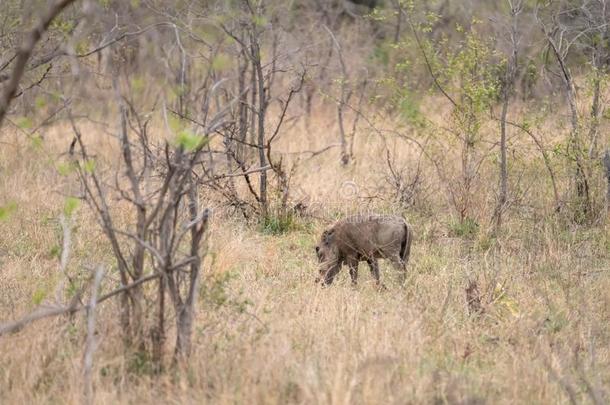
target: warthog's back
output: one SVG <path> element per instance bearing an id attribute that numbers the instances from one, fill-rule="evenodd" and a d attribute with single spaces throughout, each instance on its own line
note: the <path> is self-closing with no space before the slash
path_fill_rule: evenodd
<path id="1" fill-rule="evenodd" d="M 387 257 L 400 255 L 405 248 L 404 244 L 408 237 L 408 227 L 404 219 L 398 216 L 382 215 L 356 215 L 345 219 L 336 223 L 333 227 L 335 231 L 335 238 L 340 250 L 346 253 L 355 252 L 361 255 L 369 257 Z"/>
<path id="2" fill-rule="evenodd" d="M 354 284 L 357 282 L 358 272 L 358 263 L 366 260 L 378 285 L 380 281 L 380 273 L 377 259 L 381 258 L 389 260 L 394 268 L 400 271 L 403 282 L 407 263 L 409 258 L 412 235 L 410 228 L 402 217 L 385 215 L 357 215 L 338 221 L 331 227 L 323 232 L 316 248 L 316 254 L 321 265 L 319 271 L 324 284 L 331 284 L 344 263 L 350 268 L 350 275 Z"/>

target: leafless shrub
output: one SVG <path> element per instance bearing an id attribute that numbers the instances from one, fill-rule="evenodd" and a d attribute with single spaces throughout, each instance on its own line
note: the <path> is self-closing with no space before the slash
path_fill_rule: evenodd
<path id="1" fill-rule="evenodd" d="M 408 168 L 404 165 L 398 166 L 394 156 L 386 148 L 386 165 L 387 171 L 384 179 L 392 191 L 394 200 L 404 208 L 412 207 L 417 203 L 417 199 L 421 196 L 423 185 L 423 176 L 421 166 L 421 160 L 419 160 L 414 170 L 410 170 L 412 166 Z"/>
<path id="2" fill-rule="evenodd" d="M 480 295 L 478 284 L 476 280 L 470 280 L 466 286 L 465 291 L 467 306 L 470 315 L 473 316 L 480 315 L 483 311 L 481 300 L 481 293 Z"/>

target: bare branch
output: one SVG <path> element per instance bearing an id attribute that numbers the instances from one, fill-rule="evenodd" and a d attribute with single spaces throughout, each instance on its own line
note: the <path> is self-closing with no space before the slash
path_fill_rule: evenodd
<path id="1" fill-rule="evenodd" d="M 11 101 L 16 93 L 20 81 L 24 73 L 27 62 L 30 58 L 36 45 L 53 20 L 58 15 L 67 7 L 76 0 L 59 0 L 52 5 L 29 33 L 17 52 L 17 57 L 9 80 L 0 97 L 0 126 L 1 126 L 10 105 Z"/>
<path id="2" fill-rule="evenodd" d="M 80 311 L 90 306 L 80 304 L 81 291 L 72 298 L 69 304 L 65 305 L 53 305 L 45 304 L 40 306 L 31 313 L 18 320 L 2 324 L 0 324 L 0 336 L 17 332 L 29 324 L 38 320 L 56 316 L 67 315 Z M 130 290 L 152 280 L 159 278 L 162 275 L 158 273 L 153 273 L 138 280 L 132 283 L 114 290 L 104 295 L 97 300 L 98 304 L 111 298 L 117 295 Z"/>
<path id="3" fill-rule="evenodd" d="M 86 404 L 94 404 L 93 393 L 92 371 L 93 365 L 93 354 L 96 348 L 95 329 L 96 307 L 99 287 L 101 283 L 104 273 L 104 268 L 100 266 L 96 269 L 93 282 L 91 288 L 91 294 L 87 311 L 87 334 L 84 358 L 83 363 L 83 371 L 85 383 L 84 394 Z"/>

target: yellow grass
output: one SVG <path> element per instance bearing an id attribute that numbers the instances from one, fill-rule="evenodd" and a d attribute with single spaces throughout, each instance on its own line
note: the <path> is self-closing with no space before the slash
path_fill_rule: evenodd
<path id="1" fill-rule="evenodd" d="M 488 227 L 495 191 L 483 184 L 495 184 L 496 169 L 492 160 L 482 168 L 482 184 L 473 204 L 481 230 L 472 238 L 455 236 L 454 217 L 445 197 L 445 189 L 428 163 L 424 165 L 427 193 L 413 208 L 400 208 L 387 197 L 346 200 L 339 192 L 347 180 L 356 184 L 361 196 L 376 196 L 385 168 L 384 148 L 375 133 L 362 129 L 358 134 L 356 163 L 341 169 L 337 149 L 302 163 L 293 182 L 302 197 L 320 204 L 312 204 L 313 218 L 298 219 L 298 228 L 280 236 L 266 235 L 256 226 L 218 212 L 214 215 L 189 368 L 154 377 L 147 373 L 146 363 L 126 362 L 121 344 L 117 302 L 104 302 L 99 311 L 97 333 L 100 343 L 94 358 L 95 403 L 257 403 L 358 404 L 381 403 L 554 403 L 606 401 L 610 398 L 610 237 L 607 226 L 575 227 L 552 215 L 552 199 L 541 158 L 526 138 L 515 139 L 515 162 L 510 174 L 522 180 L 512 186 L 523 194 L 524 202 L 507 213 L 502 236 L 492 239 Z M 59 275 L 56 248 L 62 243 L 57 217 L 63 209 L 64 195 L 80 192 L 73 177 L 57 174 L 57 154 L 65 150 L 71 139 L 66 129 L 48 131 L 42 151 L 6 132 L 0 158 L 0 205 L 15 201 L 17 210 L 0 224 L 0 321 L 12 320 L 32 309 L 39 300 L 52 300 Z M 0 403 L 81 403 L 83 387 L 84 314 L 68 319 L 43 320 L 12 336 L 0 337 Z M 378 292 L 366 267 L 360 266 L 360 285 L 351 288 L 345 269 L 331 288 L 321 288 L 313 283 L 317 269 L 313 247 L 320 232 L 336 214 L 359 208 L 400 212 L 412 223 L 416 234 L 405 288 L 398 286 L 388 264 L 382 264 L 382 278 L 388 290 Z M 89 209 L 84 204 L 76 211 L 73 253 L 69 266 L 70 275 L 87 278 L 87 267 L 102 262 L 109 270 L 103 289 L 110 290 L 117 281 L 108 247 Z M 315 150 L 337 141 L 332 116 L 320 113 L 308 132 L 301 125 L 281 136 L 277 151 Z M 469 281 L 477 282 L 484 311 L 480 316 L 469 314 L 465 291 Z M 408 167 L 414 167 L 419 153 L 406 142 L 398 142 L 391 147 Z M 449 166 L 458 167 L 458 151 L 447 155 Z M 108 154 L 113 148 L 102 142 L 100 150 Z M 544 138 L 550 145 L 558 134 Z M 562 191 L 569 184 L 562 174 Z"/>

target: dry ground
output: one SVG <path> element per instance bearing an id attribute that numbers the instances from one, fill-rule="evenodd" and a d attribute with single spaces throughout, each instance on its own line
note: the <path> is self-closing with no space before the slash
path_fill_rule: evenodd
<path id="1" fill-rule="evenodd" d="M 610 239 L 608 226 L 576 227 L 548 213 L 550 193 L 541 161 L 527 140 L 516 150 L 513 171 L 520 181 L 513 184 L 523 198 L 507 216 L 503 235 L 492 239 L 486 226 L 493 201 L 493 190 L 481 192 L 474 203 L 482 227 L 471 235 L 457 227 L 441 186 L 431 179 L 416 205 L 400 209 L 380 188 L 385 151 L 372 133 L 364 133 L 357 144 L 357 161 L 346 169 L 340 169 L 336 149 L 303 163 L 294 180 L 303 195 L 322 203 L 312 205 L 312 217 L 297 219 L 291 231 L 277 236 L 219 213 L 214 217 L 189 370 L 151 377 L 146 360 L 125 362 L 121 347 L 116 303 L 108 302 L 99 310 L 98 329 L 100 344 L 95 356 L 95 386 L 97 403 L 330 403 L 335 404 L 404 403 L 604 403 L 610 399 Z M 64 130 L 48 132 L 42 146 L 6 135 L 0 156 L 0 206 L 13 201 L 17 209 L 0 224 L 0 321 L 16 318 L 44 300 L 52 300 L 59 278 L 57 254 L 62 235 L 57 220 L 63 206 L 65 194 L 78 191 L 73 178 L 57 173 L 57 155 L 71 140 Z M 316 270 L 313 247 L 320 231 L 337 215 L 355 208 L 398 211 L 409 219 L 416 232 L 406 287 L 397 286 L 388 265 L 382 266 L 382 276 L 388 288 L 378 292 L 367 269 L 361 265 L 360 286 L 350 287 L 345 269 L 334 286 L 322 289 L 312 283 Z M 83 314 L 72 319 L 43 320 L 16 334 L 0 338 L 0 404 L 39 403 L 80 403 L 82 394 Z M 68 272 L 85 278 L 88 266 L 101 262 L 112 268 L 110 252 L 86 205 L 76 209 L 73 251 Z M 284 151 L 320 148 L 329 143 L 329 120 L 321 120 L 310 132 L 296 126 L 292 138 L 281 140 Z M 475 281 L 483 310 L 480 315 L 470 313 L 464 290 Z M 405 143 L 391 146 L 411 168 L 418 154 Z M 341 187 L 348 181 L 357 184 L 361 199 L 346 199 Z M 482 178 L 491 180 L 496 173 L 492 161 L 482 172 Z M 104 289 L 109 289 L 116 275 L 109 272 Z M 424 171 L 427 179 L 435 178 L 433 170 Z"/>

